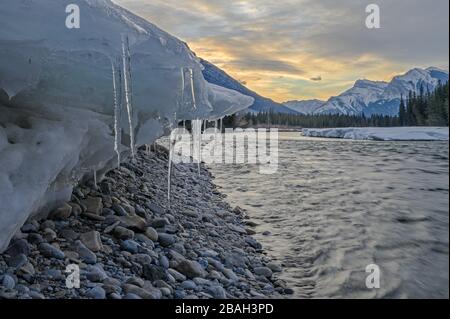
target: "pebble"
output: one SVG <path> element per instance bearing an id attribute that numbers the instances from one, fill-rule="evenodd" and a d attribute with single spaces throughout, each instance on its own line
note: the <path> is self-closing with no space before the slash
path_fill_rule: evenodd
<path id="1" fill-rule="evenodd" d="M 47 243 L 41 243 L 39 246 L 39 250 L 43 256 L 49 258 L 64 259 L 65 255 L 60 249 L 54 246 Z"/>
<path id="2" fill-rule="evenodd" d="M 100 234 L 98 231 L 91 231 L 81 234 L 80 239 L 83 244 L 90 250 L 94 252 L 102 251 L 103 247 Z"/>
<path id="3" fill-rule="evenodd" d="M 254 268 L 254 270 L 255 274 L 258 275 L 263 276 L 267 278 L 271 278 L 273 274 L 272 270 L 270 268 L 266 267 L 258 267 Z"/>
<path id="4" fill-rule="evenodd" d="M 76 250 L 79 255 L 80 258 L 84 263 L 89 264 L 96 264 L 97 262 L 97 257 L 95 253 L 94 253 L 88 248 L 80 241 L 77 241 L 76 244 Z"/>
<path id="5" fill-rule="evenodd" d="M 126 228 L 121 226 L 116 226 L 113 232 L 113 233 L 115 237 L 122 240 L 133 239 L 135 234 L 132 230 Z"/>
<path id="6" fill-rule="evenodd" d="M 2 282 L 2 286 L 7 289 L 14 289 L 16 285 L 15 279 L 9 275 L 7 274 L 3 276 Z"/>
<path id="7" fill-rule="evenodd" d="M 145 233 L 145 234 L 148 238 L 154 242 L 157 242 L 159 237 L 157 231 L 152 227 L 147 227 Z"/>
<path id="8" fill-rule="evenodd" d="M 206 276 L 205 272 L 202 266 L 197 262 L 195 261 L 185 260 L 181 262 L 176 266 L 176 270 L 177 270 L 184 275 L 189 278 L 201 277 L 202 278 Z"/>
<path id="9" fill-rule="evenodd" d="M 175 243 L 176 242 L 175 237 L 175 236 L 165 233 L 159 233 L 158 236 L 158 242 L 164 247 L 168 247 Z"/>
<path id="10" fill-rule="evenodd" d="M 73 207 L 68 204 L 64 204 L 64 205 L 56 209 L 51 213 L 50 212 L 49 218 L 56 220 L 65 220 L 69 218 L 71 216 Z"/>
<path id="11" fill-rule="evenodd" d="M 120 245 L 122 249 L 133 254 L 139 253 L 138 252 L 139 244 L 133 240 L 124 240 L 126 241 L 122 241 Z"/>
<path id="12" fill-rule="evenodd" d="M 98 197 L 88 197 L 88 198 L 82 201 L 82 203 L 86 208 L 86 212 L 89 213 L 97 215 L 100 215 L 103 208 L 102 198 Z"/>
<path id="13" fill-rule="evenodd" d="M 99 286 L 97 286 L 89 290 L 88 291 L 86 294 L 87 297 L 91 299 L 106 299 L 106 294 L 105 290 L 101 287 Z"/>
<path id="14" fill-rule="evenodd" d="M 12 257 L 16 256 L 20 254 L 25 254 L 23 255 L 28 256 L 30 252 L 30 248 L 28 243 L 26 240 L 22 239 L 17 239 L 19 240 L 14 240 L 5 253 L 10 256 Z"/>

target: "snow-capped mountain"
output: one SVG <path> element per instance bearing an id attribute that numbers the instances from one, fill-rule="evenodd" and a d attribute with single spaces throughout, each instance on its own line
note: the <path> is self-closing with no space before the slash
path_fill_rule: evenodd
<path id="1" fill-rule="evenodd" d="M 315 99 L 311 100 L 297 101 L 295 100 L 282 103 L 287 107 L 293 110 L 306 115 L 314 114 L 316 110 L 322 106 L 326 102 L 321 100 Z"/>
<path id="2" fill-rule="evenodd" d="M 449 79 L 449 72 L 433 67 L 425 69 L 415 68 L 402 75 L 394 77 L 391 82 L 374 81 L 366 80 L 358 80 L 353 87 L 340 95 L 329 99 L 328 101 L 319 106 L 315 103 L 311 105 L 309 101 L 301 101 L 289 102 L 283 103 L 287 106 L 300 105 L 306 107 L 311 107 L 312 111 L 307 114 L 334 114 L 357 115 L 363 114 L 369 116 L 376 114 L 394 116 L 398 114 L 401 96 L 408 96 L 410 91 L 419 92 L 422 87 L 425 92 L 434 90 L 440 82 L 445 84 Z"/>
<path id="3" fill-rule="evenodd" d="M 268 98 L 263 97 L 255 92 L 250 90 L 241 83 L 216 66 L 209 62 L 201 59 L 200 61 L 204 67 L 203 74 L 205 80 L 216 85 L 224 87 L 232 90 L 237 91 L 243 94 L 254 98 L 254 102 L 252 106 L 247 111 L 258 113 L 259 112 L 265 112 L 272 111 L 277 113 L 281 113 L 298 114 L 296 110 L 289 108 L 282 104 L 275 102 Z"/>

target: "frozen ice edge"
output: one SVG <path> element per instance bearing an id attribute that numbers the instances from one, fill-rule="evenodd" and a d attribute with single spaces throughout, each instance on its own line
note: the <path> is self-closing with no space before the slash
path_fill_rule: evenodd
<path id="1" fill-rule="evenodd" d="M 150 144 L 162 135 L 166 135 L 178 120 L 204 119 L 213 120 L 249 107 L 253 102 L 253 98 L 206 82 L 202 74 L 201 64 L 186 44 L 108 0 L 72 0 L 83 12 L 83 28 L 69 32 L 61 22 L 62 4 L 54 0 L 29 1 L 3 0 L 0 4 L 0 19 L 6 27 L 0 30 L 0 252 L 4 250 L 12 237 L 31 215 L 50 211 L 55 207 L 69 199 L 74 186 L 86 179 L 92 179 L 94 171 L 100 180 L 109 170 L 117 167 L 119 158 L 124 161 L 129 159 L 132 148 Z M 119 62 L 123 54 L 121 34 L 129 36 L 131 66 L 129 71 L 133 77 L 129 105 L 125 100 L 124 83 L 114 85 L 120 76 Z M 179 69 L 189 70 L 191 80 L 186 82 Z M 117 72 L 111 71 L 111 60 Z"/>
<path id="2" fill-rule="evenodd" d="M 302 130 L 303 135 L 309 137 L 330 138 L 334 138 L 358 140 L 398 141 L 449 141 L 449 127 L 394 127 L 384 128 L 378 127 L 374 128 L 370 128 L 336 128 L 318 129 L 310 128 Z"/>

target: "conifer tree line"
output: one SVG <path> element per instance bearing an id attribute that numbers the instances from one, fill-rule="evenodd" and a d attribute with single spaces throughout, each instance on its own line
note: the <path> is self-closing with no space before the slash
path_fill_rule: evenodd
<path id="1" fill-rule="evenodd" d="M 399 124 L 402 126 L 449 126 L 449 82 L 445 84 L 439 84 L 437 88 L 432 92 L 425 92 L 423 87 L 421 87 L 418 93 L 414 92 L 410 92 L 406 101 L 402 97 L 399 112 Z"/>
<path id="2" fill-rule="evenodd" d="M 333 115 L 329 114 L 319 115 L 305 115 L 278 113 L 272 111 L 255 113 L 249 113 L 229 116 L 224 119 L 224 125 L 227 127 L 290 127 L 313 128 L 346 127 L 383 127 L 406 126 L 449 126 L 449 83 L 441 84 L 441 82 L 433 92 L 425 92 L 423 86 L 418 93 L 410 92 L 408 97 L 402 97 L 401 99 L 398 116 L 373 115 L 369 117 L 363 115 Z"/>

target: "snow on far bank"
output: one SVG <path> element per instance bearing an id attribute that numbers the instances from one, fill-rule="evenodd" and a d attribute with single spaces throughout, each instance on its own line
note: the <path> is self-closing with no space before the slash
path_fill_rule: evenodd
<path id="1" fill-rule="evenodd" d="M 310 137 L 337 138 L 359 140 L 369 140 L 392 141 L 408 141 L 412 140 L 431 141 L 449 141 L 449 127 L 396 127 L 382 128 L 378 127 L 374 128 L 370 128 L 338 128 L 316 129 L 303 129 L 303 135 Z"/>

